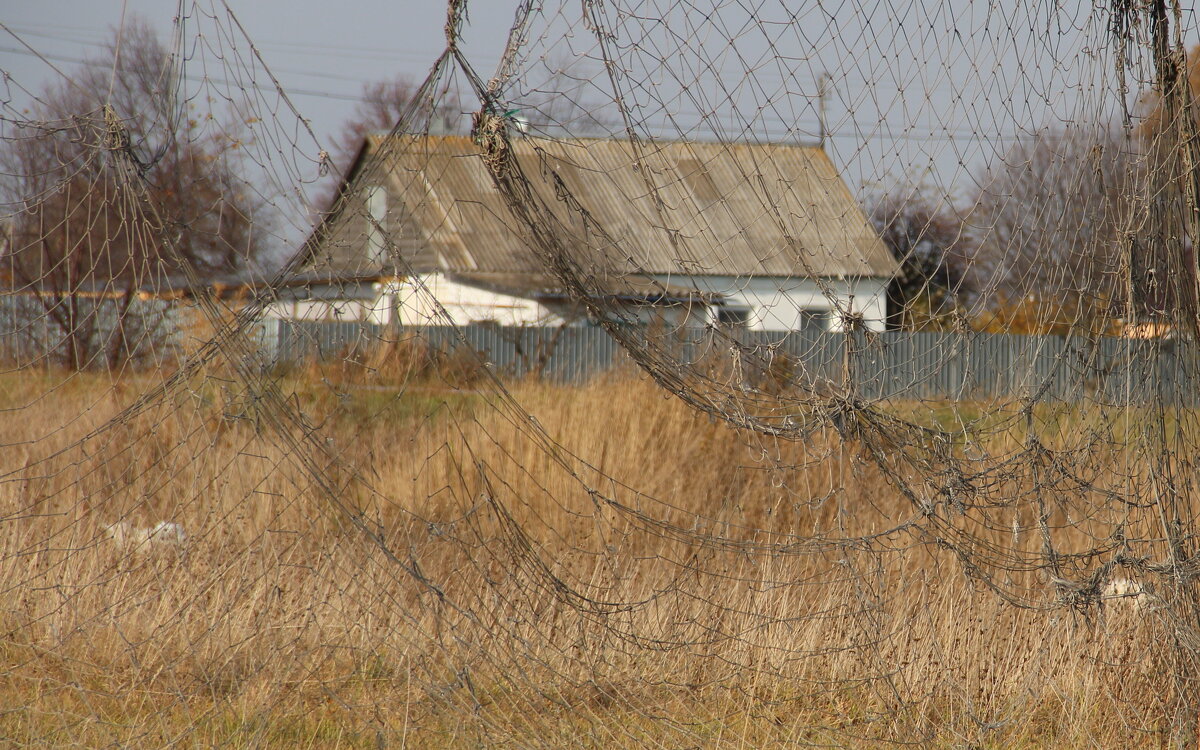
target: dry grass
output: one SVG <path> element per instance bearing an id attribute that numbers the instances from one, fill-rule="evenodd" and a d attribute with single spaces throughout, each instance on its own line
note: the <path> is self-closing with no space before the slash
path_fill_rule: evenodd
<path id="1" fill-rule="evenodd" d="M 861 448 L 818 437 L 808 444 L 755 444 L 634 379 L 616 379 L 581 388 L 518 382 L 510 399 L 473 383 L 454 391 L 428 376 L 397 391 L 376 361 L 363 370 L 284 373 L 289 400 L 308 414 L 315 431 L 275 430 L 260 394 L 214 375 L 130 420 L 91 436 L 150 384 L 149 379 L 31 373 L 0 375 L 0 522 L 0 654 L 0 737 L 6 745 L 309 747 L 762 747 L 792 743 L 873 747 L 904 741 L 932 747 L 1157 747 L 1169 731 L 1168 630 L 1156 613 L 1115 601 L 1099 619 L 1059 608 L 1041 573 L 1010 572 L 1006 582 L 1043 608 L 1015 608 L 966 578 L 958 562 L 909 530 L 886 534 L 866 544 L 842 545 L 837 539 L 879 533 L 920 515 Z M 120 550 L 105 530 L 117 521 L 148 528 L 162 520 L 183 525 L 187 543 Z M 981 525 L 978 536 L 1000 542 L 1000 533 Z"/>

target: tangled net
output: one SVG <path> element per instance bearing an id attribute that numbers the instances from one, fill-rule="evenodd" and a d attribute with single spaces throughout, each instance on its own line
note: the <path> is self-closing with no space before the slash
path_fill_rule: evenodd
<path id="1" fill-rule="evenodd" d="M 7 426 L 0 442 L 0 636 L 6 663 L 0 734 L 15 745 L 187 743 L 344 746 L 688 746 L 917 743 L 930 746 L 1195 744 L 1200 649 L 1195 465 L 1200 278 L 1193 243 L 1200 230 L 1192 17 L 1165 0 L 1092 7 L 903 3 L 828 9 L 662 2 L 520 3 L 495 75 L 480 76 L 462 36 L 469 3 L 450 0 L 443 50 L 389 132 L 368 134 L 344 164 L 333 161 L 224 4 L 180 14 L 171 46 L 137 26 L 108 87 L 82 73 L 50 87 L 27 113 L 12 102 L 31 87 L 12 80 L 4 106 L 3 409 Z"/>

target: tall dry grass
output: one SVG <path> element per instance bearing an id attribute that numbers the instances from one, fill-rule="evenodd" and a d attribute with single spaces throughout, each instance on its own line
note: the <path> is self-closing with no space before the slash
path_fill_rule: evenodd
<path id="1" fill-rule="evenodd" d="M 307 414 L 309 426 L 275 430 L 264 393 L 213 372 L 129 420 L 107 424 L 153 381 L 53 373 L 9 373 L 0 386 L 4 438 L 0 441 L 0 651 L 0 737 L 8 745 L 411 747 L 758 747 L 788 744 L 867 746 L 903 742 L 935 747 L 1156 746 L 1171 732 L 1170 624 L 1154 609 L 1115 599 L 1098 613 L 1055 607 L 1056 594 L 1040 571 L 1006 571 L 1004 582 L 1032 607 L 1013 606 L 965 574 L 962 562 L 930 541 L 928 525 L 894 531 L 922 514 L 895 486 L 905 467 L 875 460 L 863 446 L 819 436 L 804 444 L 756 442 L 690 410 L 644 381 L 621 377 L 579 388 L 524 382 L 498 393 L 481 382 L 445 384 L 434 377 L 392 379 L 385 362 L 282 373 L 290 406 Z M 117 522 L 147 529 L 162 521 L 182 525 L 187 543 L 120 548 L 106 529 Z M 971 530 L 982 541 L 1038 547 L 1036 535 L 1005 539 L 1014 508 L 996 508 L 997 521 Z M 1021 496 L 1022 474 L 1015 470 L 1005 491 Z M 1117 459 L 1095 452 L 1097 467 Z"/>

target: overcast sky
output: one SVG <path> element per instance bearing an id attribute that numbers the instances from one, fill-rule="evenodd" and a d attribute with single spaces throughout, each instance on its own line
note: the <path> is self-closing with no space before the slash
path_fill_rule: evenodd
<path id="1" fill-rule="evenodd" d="M 350 113 L 364 83 L 403 72 L 422 78 L 444 46 L 445 7 L 436 0 L 407 0 L 385 2 L 381 0 L 230 0 L 228 5 L 287 90 L 321 137 L 329 136 Z M 35 89 L 58 76 L 50 63 L 69 73 L 86 56 L 94 55 L 124 19 L 137 14 L 151 21 L 168 38 L 179 7 L 170 0 L 5 0 L 0 21 L 21 37 L 21 41 L 0 32 L 0 68 L 20 85 Z M 464 35 L 472 56 L 479 58 L 478 66 L 488 71 L 495 65 L 513 17 L 512 3 L 497 1 L 471 4 L 472 23 Z M 219 3 L 203 2 L 185 4 L 185 14 L 196 19 L 195 27 L 203 29 Z M 23 47 L 22 40 L 48 59 L 45 63 Z"/>
<path id="2" fill-rule="evenodd" d="M 276 209 L 272 241 L 284 256 L 310 229 L 304 203 L 320 193 L 310 188 L 321 176 L 317 159 L 352 112 L 365 84 L 404 73 L 421 81 L 444 48 L 445 6 L 436 0 L 352 0 L 345 2 L 322 0 L 199 0 L 183 3 L 187 92 L 193 110 L 209 108 L 227 117 L 242 86 L 254 100 L 237 106 L 236 118 L 248 122 L 254 147 L 244 149 L 257 164 L 251 177 Z M 6 79 L 2 89 L 6 135 L 14 132 L 11 125 L 27 116 L 32 96 L 77 71 L 85 59 L 101 56 L 116 30 L 136 15 L 150 22 L 169 43 L 181 5 L 171 0 L 1 0 L 0 68 Z M 463 33 L 463 45 L 476 68 L 488 72 L 496 65 L 514 15 L 510 2 L 472 3 L 470 27 Z M 274 93 L 270 74 L 256 63 L 244 38 L 249 38 L 313 134 Z"/>
<path id="3" fill-rule="evenodd" d="M 1105 18 L 1087 1 L 1016 0 L 994 4 L 961 0 L 943 3 L 915 0 L 764 3 L 758 21 L 747 23 L 739 3 L 711 2 L 720 12 L 699 11 L 673 0 L 643 0 L 636 14 L 614 12 L 612 2 L 594 6 L 616 34 L 613 50 L 624 56 L 623 96 L 639 105 L 648 133 L 701 138 L 715 130 L 728 139 L 816 139 L 820 78 L 829 75 L 826 115 L 829 152 L 854 189 L 868 191 L 901 179 L 926 179 L 951 192 L 969 193 L 983 166 L 1015 138 L 1044 128 L 1109 119 L 1119 110 Z M 208 77 L 213 92 L 249 85 L 270 88 L 265 71 L 245 68 L 250 51 L 236 43 L 235 17 L 324 146 L 350 113 L 364 83 L 404 73 L 421 79 L 444 47 L 445 6 L 438 0 L 227 0 L 198 0 L 183 7 L 189 41 L 189 78 Z M 7 0 L 1 21 L 13 34 L 0 33 L 0 69 L 9 77 L 7 118 L 33 92 L 98 50 L 122 20 L 139 13 L 169 36 L 179 7 L 170 0 Z M 592 63 L 580 69 L 600 80 L 599 50 L 579 17 L 581 2 L 569 0 L 560 6 L 549 1 L 530 28 L 528 62 L 578 58 Z M 469 21 L 460 46 L 485 80 L 493 72 L 518 5 L 512 0 L 476 0 L 468 4 Z M 265 95 L 256 104 L 255 116 L 279 118 L 278 133 L 260 135 L 261 142 L 290 141 L 302 156 L 318 151 L 277 100 Z M 591 102 L 612 95 L 594 82 Z M 535 100 L 536 80 L 522 94 Z M 1195 19 L 1189 10 L 1184 23 L 1192 30 Z M 218 39 L 217 28 L 234 35 Z"/>

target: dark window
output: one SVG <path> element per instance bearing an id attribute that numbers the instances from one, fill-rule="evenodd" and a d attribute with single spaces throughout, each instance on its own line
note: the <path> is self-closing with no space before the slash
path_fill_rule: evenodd
<path id="1" fill-rule="evenodd" d="M 751 310 L 747 308 L 723 307 L 717 308 L 717 322 L 720 324 L 734 326 L 745 326 L 749 324 Z"/>

